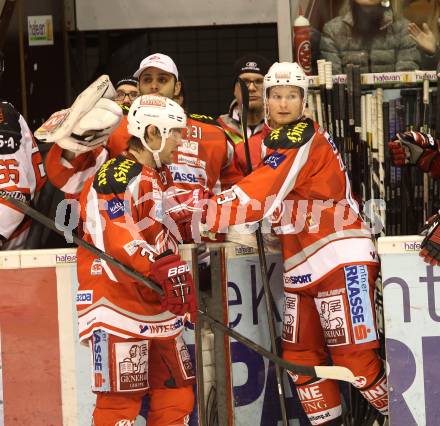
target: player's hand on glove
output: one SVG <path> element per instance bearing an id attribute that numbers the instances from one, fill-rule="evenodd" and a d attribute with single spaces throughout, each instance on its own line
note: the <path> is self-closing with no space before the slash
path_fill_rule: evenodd
<path id="1" fill-rule="evenodd" d="M 152 265 L 151 272 L 151 276 L 162 288 L 165 293 L 161 297 L 161 304 L 163 308 L 177 315 L 183 315 L 190 312 L 192 318 L 196 317 L 197 309 L 195 289 L 192 277 L 187 263 L 181 260 L 180 256 L 171 252 L 171 249 L 158 256 Z"/>
<path id="2" fill-rule="evenodd" d="M 98 100 L 95 106 L 79 120 L 72 130 L 71 134 L 56 141 L 59 146 L 63 148 L 77 153 L 81 153 L 93 150 L 102 145 L 107 141 L 109 136 L 116 128 L 119 124 L 122 116 L 122 110 L 114 101 L 103 98 Z"/>
<path id="3" fill-rule="evenodd" d="M 431 163 L 438 154 L 438 144 L 431 135 L 420 132 L 408 131 L 409 132 L 397 133 L 396 138 L 388 143 L 389 148 L 392 161 L 395 166 L 402 166 L 408 164 L 417 165 L 423 172 L 430 172 Z"/>
<path id="4" fill-rule="evenodd" d="M 437 214 L 428 219 L 427 223 L 425 227 L 422 231 L 422 233 L 425 237 L 421 244 L 420 256 L 423 257 L 424 261 L 434 266 L 440 266 L 440 215 L 438 212 Z"/>

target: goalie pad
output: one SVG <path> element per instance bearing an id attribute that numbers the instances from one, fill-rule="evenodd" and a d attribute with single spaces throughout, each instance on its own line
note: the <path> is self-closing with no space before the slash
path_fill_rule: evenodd
<path id="1" fill-rule="evenodd" d="M 122 111 L 118 104 L 108 99 L 102 98 L 97 101 L 96 105 L 79 120 L 72 130 L 71 134 L 56 141 L 57 144 L 64 149 L 80 154 L 94 149 L 106 142 L 109 136 L 116 128 L 119 124 L 122 116 Z"/>
<path id="2" fill-rule="evenodd" d="M 34 132 L 34 136 L 39 140 L 43 142 L 57 142 L 63 138 L 70 137 L 76 127 L 84 116 L 95 107 L 98 101 L 102 98 L 113 99 L 116 94 L 108 75 L 102 75 L 81 93 L 77 97 L 71 107 L 54 113 L 43 125 Z M 80 146 L 79 151 L 83 152 Z M 98 131 L 103 129 L 93 129 Z"/>

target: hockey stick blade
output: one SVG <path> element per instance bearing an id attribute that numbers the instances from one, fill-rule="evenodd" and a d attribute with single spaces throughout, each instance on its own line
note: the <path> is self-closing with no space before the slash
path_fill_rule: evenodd
<path id="1" fill-rule="evenodd" d="M 345 381 L 352 383 L 356 382 L 356 378 L 352 372 L 346 367 L 334 366 L 309 366 L 293 364 L 281 358 L 269 351 L 263 348 L 244 336 L 211 317 L 205 312 L 199 310 L 199 315 L 208 323 L 261 355 L 262 355 L 285 369 L 291 371 L 296 374 L 326 379 L 331 379 Z"/>
<path id="2" fill-rule="evenodd" d="M 314 377 L 327 378 L 352 382 L 355 380 L 355 376 L 346 368 L 337 366 L 317 367 L 304 366 L 292 364 L 280 358 L 258 345 L 239 333 L 233 330 L 211 317 L 205 312 L 199 310 L 200 316 L 207 322 L 217 328 L 261 355 L 263 355 L 284 368 L 295 372 L 296 373 Z M 78 237 L 74 234 L 73 239 L 76 244 L 85 248 L 113 265 L 139 282 L 147 286 L 158 293 L 163 294 L 161 287 L 150 279 L 125 265 L 116 259 Z M 25 203 L 16 199 L 12 194 L 0 189 L 0 197 L 16 207 L 17 209 L 60 235 L 64 235 L 63 231 L 56 226 L 55 222 Z"/>

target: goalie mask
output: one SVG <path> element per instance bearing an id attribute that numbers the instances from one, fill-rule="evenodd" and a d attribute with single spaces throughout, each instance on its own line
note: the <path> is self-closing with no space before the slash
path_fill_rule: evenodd
<path id="1" fill-rule="evenodd" d="M 139 138 L 145 148 L 152 153 L 155 163 L 159 169 L 162 165 L 159 155 L 164 148 L 167 139 L 172 129 L 181 128 L 186 128 L 186 115 L 182 107 L 175 102 L 165 97 L 156 95 L 143 95 L 134 100 L 130 108 L 128 115 L 128 132 L 135 137 Z M 161 136 L 161 144 L 159 150 L 153 150 L 148 144 L 145 138 L 145 130 L 149 125 L 153 125 L 158 128 Z"/>
<path id="2" fill-rule="evenodd" d="M 268 97 L 270 89 L 275 86 L 295 86 L 301 89 L 303 96 L 303 100 L 302 109 L 299 118 L 303 115 L 305 108 L 307 98 L 308 80 L 303 70 L 297 63 L 285 62 L 275 62 L 270 68 L 268 72 L 264 77 L 263 96 L 265 115 L 265 122 L 269 127 L 268 118 L 269 114 L 268 107 Z"/>

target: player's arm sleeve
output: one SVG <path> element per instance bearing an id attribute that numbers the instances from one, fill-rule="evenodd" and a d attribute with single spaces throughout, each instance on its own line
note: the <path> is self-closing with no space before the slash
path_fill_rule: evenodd
<path id="1" fill-rule="evenodd" d="M 313 136 L 310 140 L 300 146 L 287 148 L 280 148 L 264 159 L 261 167 L 250 174 L 228 190 L 211 199 L 207 211 L 207 226 L 213 232 L 226 232 L 228 226 L 244 223 L 259 221 L 271 215 L 289 193 L 294 190 L 299 176 L 302 171 L 309 157 Z"/>
<path id="2" fill-rule="evenodd" d="M 46 158 L 46 171 L 49 179 L 52 184 L 63 192 L 70 195 L 74 196 L 80 193 L 86 180 L 94 174 L 108 158 L 108 152 L 104 147 L 100 147 L 95 150 L 84 153 L 77 156 L 73 159 L 69 161 L 62 156 L 63 149 L 56 144 L 51 147 Z"/>

